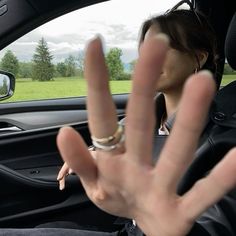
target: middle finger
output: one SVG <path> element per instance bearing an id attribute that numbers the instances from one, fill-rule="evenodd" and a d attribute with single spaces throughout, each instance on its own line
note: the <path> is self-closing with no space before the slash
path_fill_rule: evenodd
<path id="1" fill-rule="evenodd" d="M 157 82 L 157 78 L 159 78 L 168 48 L 168 40 L 167 36 L 163 34 L 160 34 L 156 36 L 145 40 L 140 50 L 140 56 L 135 69 L 133 79 L 133 86 L 132 91 L 128 105 L 127 111 L 126 126 L 126 135 L 127 139 L 126 143 L 126 147 L 135 161 L 147 163 L 151 163 L 152 144 L 153 134 L 155 122 L 154 109 L 154 96 L 156 92 Z"/>

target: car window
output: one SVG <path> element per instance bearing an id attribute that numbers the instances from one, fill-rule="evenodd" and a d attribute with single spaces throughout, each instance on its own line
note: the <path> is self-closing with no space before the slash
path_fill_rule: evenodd
<path id="1" fill-rule="evenodd" d="M 225 62 L 224 71 L 223 78 L 221 83 L 221 87 L 225 86 L 226 85 L 235 80 L 236 80 L 236 71 L 231 68 L 227 61 Z"/>
<path id="2" fill-rule="evenodd" d="M 165 11 L 175 4 L 177 0 L 160 1 L 150 0 L 147 5 L 145 0 L 113 0 L 107 2 L 98 4 L 80 9 L 51 21 L 32 31 L 14 42 L 0 52 L 1 65 L 1 69 L 13 73 L 16 77 L 16 83 L 15 94 L 6 102 L 70 97 L 86 96 L 86 85 L 83 74 L 84 50 L 87 41 L 99 33 L 103 36 L 105 42 L 104 47 L 104 51 L 111 78 L 110 83 L 112 94 L 129 93 L 131 88 L 131 75 L 138 56 L 137 44 L 139 31 L 141 25 L 143 21 L 152 15 L 160 13 Z"/>
<path id="3" fill-rule="evenodd" d="M 0 52 L 0 69 L 13 73 L 17 77 L 15 94 L 6 102 L 70 97 L 86 96 L 86 85 L 83 75 L 83 71 L 84 49 L 87 41 L 98 33 L 102 34 L 105 40 L 104 49 L 107 62 L 111 76 L 110 85 L 112 94 L 129 93 L 131 88 L 131 75 L 138 56 L 137 45 L 139 29 L 143 21 L 150 16 L 164 11 L 175 4 L 176 0 L 170 0 L 163 3 L 151 0 L 147 6 L 144 0 L 137 1 L 131 0 L 114 0 L 107 2 L 98 4 L 81 9 L 55 19 L 36 29 L 17 40 Z M 221 87 L 236 79 L 236 73 L 226 62 Z M 40 61 L 43 57 L 47 57 L 47 63 L 41 66 Z"/>

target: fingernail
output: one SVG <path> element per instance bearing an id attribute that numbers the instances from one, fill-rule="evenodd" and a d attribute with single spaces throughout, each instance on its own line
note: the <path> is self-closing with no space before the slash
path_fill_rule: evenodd
<path id="1" fill-rule="evenodd" d="M 98 48 L 97 47 L 101 48 L 101 49 L 104 54 L 104 48 L 105 42 L 104 37 L 100 34 L 96 34 L 93 38 L 92 37 L 90 41 L 89 39 L 88 45 L 97 45 L 94 47 Z"/>
<path id="2" fill-rule="evenodd" d="M 94 39 L 98 39 L 98 40 L 102 41 L 103 37 L 101 34 L 97 33 L 94 38 Z"/>
<path id="3" fill-rule="evenodd" d="M 93 39 L 93 40 L 97 40 L 100 41 L 100 42 L 103 48 L 103 45 L 105 45 L 105 41 L 104 37 L 100 34 L 96 34 L 94 38 Z"/>
<path id="4" fill-rule="evenodd" d="M 69 131 L 70 132 L 72 130 L 74 130 L 74 128 L 70 126 L 64 126 L 60 128 L 58 132 L 58 135 L 61 133 Z"/>
<path id="5" fill-rule="evenodd" d="M 156 35 L 156 39 L 157 39 L 164 42 L 169 45 L 170 40 L 169 39 L 168 35 L 164 34 L 165 33 L 160 33 Z"/>
<path id="6" fill-rule="evenodd" d="M 62 127 L 58 130 L 58 134 L 59 134 L 68 126 L 64 126 Z"/>
<path id="7" fill-rule="evenodd" d="M 213 75 L 212 72 L 211 72 L 208 70 L 202 70 L 198 72 L 198 74 L 203 75 L 209 77 L 211 77 L 212 79 Z"/>
<path id="8" fill-rule="evenodd" d="M 59 185 L 59 189 L 62 190 L 65 188 L 65 184 L 64 183 L 60 183 Z"/>
<path id="9" fill-rule="evenodd" d="M 214 76 L 212 72 L 208 70 L 202 70 L 198 72 L 198 76 L 199 74 L 202 78 L 203 77 L 204 80 L 210 80 L 214 85 L 214 90 L 218 89 L 217 88 L 217 84 Z"/>

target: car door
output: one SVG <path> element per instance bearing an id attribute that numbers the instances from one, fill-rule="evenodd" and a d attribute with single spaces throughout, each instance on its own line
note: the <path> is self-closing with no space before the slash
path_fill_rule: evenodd
<path id="1" fill-rule="evenodd" d="M 8 104 L 1 104 L 2 108 L 0 118 L 0 175 L 2 190 L 0 194 L 0 223 L 1 227 L 32 227 L 39 224 L 55 221 L 72 221 L 76 222 L 80 225 L 92 226 L 107 230 L 106 225 L 113 222 L 114 218 L 97 209 L 88 199 L 76 175 L 71 175 L 66 178 L 66 187 L 64 191 L 59 190 L 56 178 L 59 170 L 63 163 L 56 145 L 56 138 L 59 128 L 65 125 L 69 125 L 75 128 L 83 137 L 88 144 L 91 144 L 87 121 L 87 114 L 84 97 L 80 98 L 62 99 L 46 101 L 36 101 Z M 124 115 L 127 95 L 118 95 L 113 98 L 117 106 L 117 114 L 121 119 Z"/>

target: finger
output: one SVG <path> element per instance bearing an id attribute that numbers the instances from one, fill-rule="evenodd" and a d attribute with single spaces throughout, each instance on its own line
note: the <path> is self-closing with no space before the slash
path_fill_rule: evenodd
<path id="1" fill-rule="evenodd" d="M 64 163 L 58 174 L 57 179 L 57 180 L 61 180 L 63 178 L 68 174 L 69 168 L 67 164 L 65 163 Z"/>
<path id="2" fill-rule="evenodd" d="M 97 170 L 94 162 L 92 157 L 87 149 L 87 147 L 80 135 L 73 129 L 69 127 L 63 127 L 65 128 L 61 128 L 59 133 L 57 137 L 57 144 L 62 157 L 67 164 L 69 168 L 73 169 L 73 170 L 80 178 L 83 183 L 89 186 L 94 186 L 96 183 Z"/>
<path id="3" fill-rule="evenodd" d="M 208 115 L 208 110 L 215 92 L 215 84 L 211 74 L 207 71 L 203 71 L 196 75 L 193 75 L 187 82 L 183 94 L 174 126 L 160 156 L 159 162 L 157 163 L 156 170 L 158 174 L 158 180 L 165 186 L 167 191 L 175 191 L 179 180 L 192 160 L 197 146 L 199 137 L 205 124 L 207 113 Z"/>
<path id="4" fill-rule="evenodd" d="M 109 81 L 108 71 L 105 64 L 105 60 L 103 52 L 101 40 L 98 37 L 90 42 L 86 51 L 85 62 L 85 77 L 87 81 L 88 87 L 88 95 L 87 99 L 88 117 L 90 130 L 92 135 L 93 135 L 97 138 L 103 138 L 108 137 L 114 134 L 117 129 L 117 125 L 116 110 L 110 94 L 108 81 Z"/>
<path id="5" fill-rule="evenodd" d="M 168 38 L 164 34 L 160 34 L 155 37 L 147 39 L 141 47 L 140 52 L 140 56 L 134 71 L 132 92 L 130 98 L 127 109 L 126 128 L 126 144 L 127 150 L 136 161 L 141 162 L 150 163 L 151 159 L 152 143 L 155 121 L 154 112 L 154 96 L 156 92 L 157 80 L 162 70 L 162 66 L 164 62 L 165 56 L 168 49 Z"/>
<path id="6" fill-rule="evenodd" d="M 183 202 L 183 209 L 188 209 L 189 216 L 195 219 L 201 214 L 208 208 L 212 205 L 217 202 L 236 185 L 236 148 L 233 148 L 224 158 L 212 171 L 207 177 L 199 181 L 193 186 L 191 190 L 184 195 Z"/>
<path id="7" fill-rule="evenodd" d="M 65 177 L 63 177 L 63 178 L 59 180 L 59 188 L 60 190 L 64 190 L 65 188 Z"/>
<path id="8" fill-rule="evenodd" d="M 74 173 L 74 171 L 70 168 L 68 172 L 69 175 Z"/>

